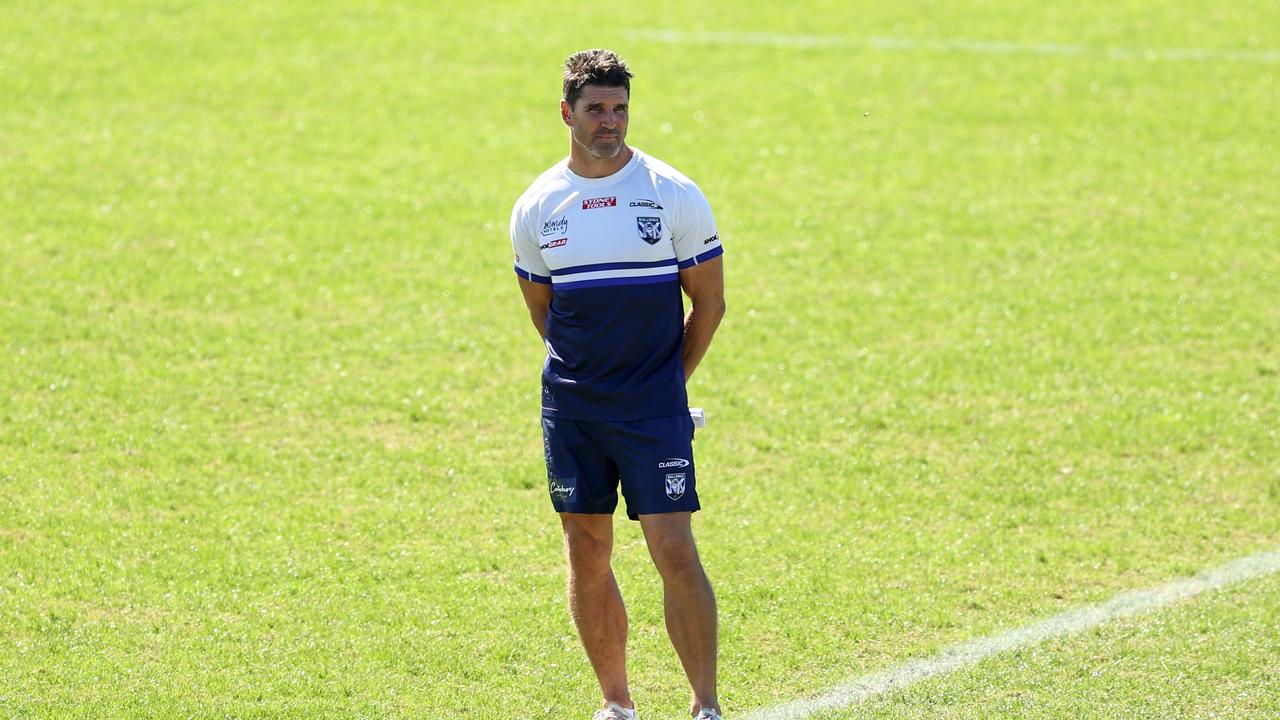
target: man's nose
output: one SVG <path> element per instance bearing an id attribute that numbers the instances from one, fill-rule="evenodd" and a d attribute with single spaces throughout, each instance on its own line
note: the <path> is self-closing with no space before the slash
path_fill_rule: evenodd
<path id="1" fill-rule="evenodd" d="M 604 113 L 602 120 L 602 126 L 613 128 L 616 125 L 617 115 L 615 111 L 609 110 Z"/>

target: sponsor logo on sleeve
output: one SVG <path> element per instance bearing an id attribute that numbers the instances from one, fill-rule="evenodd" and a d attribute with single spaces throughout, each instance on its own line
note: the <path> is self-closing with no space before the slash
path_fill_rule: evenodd
<path id="1" fill-rule="evenodd" d="M 714 243 L 719 241 L 718 233 L 704 240 L 703 244 L 705 245 Z"/>
<path id="2" fill-rule="evenodd" d="M 665 475 L 666 494 L 673 501 L 678 500 L 685 494 L 686 486 L 686 473 L 669 473 Z"/>
<path id="3" fill-rule="evenodd" d="M 661 219 L 658 217 L 641 216 L 637 218 L 637 228 L 640 238 L 650 245 L 656 244 L 661 239 L 662 233 Z"/>
<path id="4" fill-rule="evenodd" d="M 567 244 L 569 238 L 558 238 L 540 246 L 540 250 L 545 250 L 560 247 Z"/>
<path id="5" fill-rule="evenodd" d="M 582 210 L 588 210 L 609 207 L 615 207 L 617 204 L 616 196 L 610 196 L 606 197 L 592 198 L 583 201 L 582 206 Z"/>
<path id="6" fill-rule="evenodd" d="M 545 222 L 541 230 L 540 235 L 544 237 L 555 235 L 562 235 L 567 233 L 568 223 L 567 217 L 562 216 L 561 218 Z"/>
<path id="7" fill-rule="evenodd" d="M 654 201 L 647 199 L 638 199 L 629 203 L 629 206 L 633 208 L 640 207 L 653 208 L 651 209 L 661 210 L 664 208 Z"/>

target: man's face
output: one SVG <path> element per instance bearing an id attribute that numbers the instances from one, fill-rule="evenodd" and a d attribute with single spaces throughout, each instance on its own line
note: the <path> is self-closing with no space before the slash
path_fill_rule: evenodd
<path id="1" fill-rule="evenodd" d="M 629 104 L 629 93 L 624 87 L 585 85 L 573 108 L 562 100 L 562 119 L 571 130 L 572 140 L 597 159 L 608 159 L 617 156 L 624 146 L 627 127 Z"/>

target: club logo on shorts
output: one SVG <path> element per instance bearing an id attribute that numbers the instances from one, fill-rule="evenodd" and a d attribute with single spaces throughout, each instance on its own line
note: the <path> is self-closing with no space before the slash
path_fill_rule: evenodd
<path id="1" fill-rule="evenodd" d="M 661 217 L 638 216 L 637 219 L 637 227 L 640 238 L 652 245 L 657 243 L 661 238 L 662 232 Z"/>
<path id="2" fill-rule="evenodd" d="M 552 497 L 559 500 L 566 501 L 571 498 L 575 491 L 576 478 L 549 478 L 549 492 Z"/>
<path id="3" fill-rule="evenodd" d="M 673 501 L 678 500 L 684 495 L 686 488 L 686 473 L 669 473 L 665 475 L 666 485 L 666 494 Z"/>

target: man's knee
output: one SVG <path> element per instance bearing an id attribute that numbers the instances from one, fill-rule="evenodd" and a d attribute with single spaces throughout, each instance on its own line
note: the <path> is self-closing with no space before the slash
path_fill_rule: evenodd
<path id="1" fill-rule="evenodd" d="M 650 553 L 657 568 L 665 579 L 686 580 L 697 578 L 704 573 L 692 536 L 688 534 L 676 532 L 656 535 L 650 538 L 649 545 Z"/>
<path id="2" fill-rule="evenodd" d="M 612 548 L 612 522 L 602 522 L 601 518 L 612 521 L 610 516 L 593 516 L 579 517 L 571 515 L 563 515 L 562 524 L 569 564 L 575 572 L 596 573 L 607 571 L 610 566 L 610 559 Z"/>

